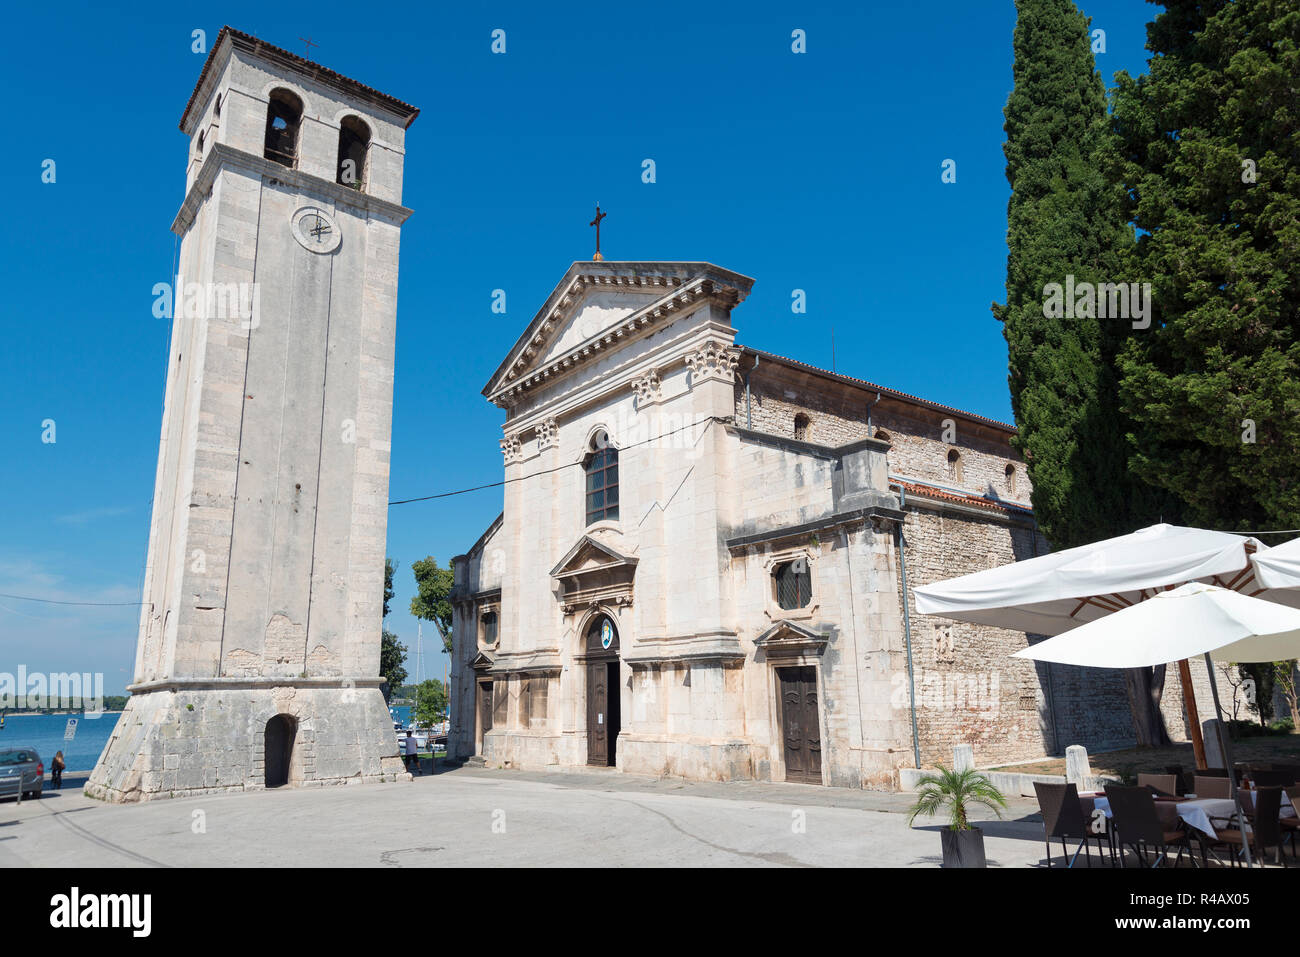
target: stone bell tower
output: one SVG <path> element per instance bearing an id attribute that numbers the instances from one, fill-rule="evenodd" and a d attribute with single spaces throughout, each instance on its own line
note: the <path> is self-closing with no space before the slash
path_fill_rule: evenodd
<path id="1" fill-rule="evenodd" d="M 214 791 L 394 779 L 404 775 L 379 677 L 400 231 L 410 211 L 400 205 L 405 135 L 418 109 L 308 60 L 228 27 L 221 30 L 179 124 L 189 141 L 185 199 L 171 229 L 182 238 L 143 601 L 131 697 L 86 788 L 93 797 L 129 801 Z"/>

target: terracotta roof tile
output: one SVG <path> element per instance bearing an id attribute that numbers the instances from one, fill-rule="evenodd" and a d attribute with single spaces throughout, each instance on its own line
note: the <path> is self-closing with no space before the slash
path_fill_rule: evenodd
<path id="1" fill-rule="evenodd" d="M 1017 430 L 1014 425 L 996 420 L 882 386 L 851 376 L 819 368 L 806 363 L 773 353 L 748 347 L 744 347 L 746 352 L 834 379 L 840 380 L 899 399 L 927 406 L 935 409 L 953 413 L 997 428 L 1014 434 Z"/>
<path id="2" fill-rule="evenodd" d="M 928 498 L 950 501 L 992 511 L 1006 512 L 1011 511 L 1032 515 L 1032 508 L 1017 503 L 1005 502 L 969 493 L 957 493 L 938 487 L 903 481 L 894 481 L 908 493 Z"/>

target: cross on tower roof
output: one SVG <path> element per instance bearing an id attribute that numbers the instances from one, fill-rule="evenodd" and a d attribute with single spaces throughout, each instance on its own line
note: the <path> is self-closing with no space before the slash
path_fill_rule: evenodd
<path id="1" fill-rule="evenodd" d="M 592 261 L 603 261 L 603 256 L 600 250 L 600 223 L 603 218 L 606 218 L 607 214 L 602 212 L 597 202 L 596 209 L 596 216 L 588 225 L 596 227 L 596 250 Z"/>
<path id="2" fill-rule="evenodd" d="M 316 43 L 309 38 L 305 38 L 299 37 L 298 39 L 306 44 L 306 47 L 304 57 L 310 59 L 310 50 L 312 46 L 319 47 L 319 44 Z"/>

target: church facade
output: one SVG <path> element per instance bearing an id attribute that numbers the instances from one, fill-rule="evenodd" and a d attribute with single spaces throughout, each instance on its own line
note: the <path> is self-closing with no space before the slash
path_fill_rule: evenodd
<path id="1" fill-rule="evenodd" d="M 1011 659 L 1026 635 L 917 616 L 911 587 L 1043 553 L 1048 546 L 1034 524 L 1025 465 L 1011 446 L 1012 426 L 738 344 L 732 314 L 748 295 L 753 280 L 705 262 L 593 262 L 572 265 L 482 391 L 503 410 L 504 509 L 470 550 L 454 559 L 451 754 L 497 767 L 604 766 L 628 772 L 712 780 L 756 779 L 856 787 L 896 787 L 898 768 L 951 759 L 953 743 L 973 743 L 980 765 L 1035 758 L 1072 744 L 1123 745 L 1133 737 L 1123 684 L 1118 675 Z M 1181 701 L 1166 691 L 1169 718 L 1181 714 Z"/>

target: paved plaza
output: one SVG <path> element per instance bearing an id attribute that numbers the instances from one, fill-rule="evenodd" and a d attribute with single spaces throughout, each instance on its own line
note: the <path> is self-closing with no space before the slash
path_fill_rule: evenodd
<path id="1" fill-rule="evenodd" d="M 85 776 L 68 776 L 63 791 L 46 791 L 42 800 L 0 801 L 0 866 L 156 867 L 179 866 L 675 866 L 939 866 L 938 820 L 909 828 L 905 814 L 911 795 L 786 784 L 706 783 L 632 776 L 609 771 L 535 773 L 465 767 L 415 778 L 414 782 L 237 793 L 114 806 L 85 797 L 80 789 Z M 1003 821 L 984 821 L 988 862 L 995 867 L 1040 866 L 1044 860 L 1041 823 L 1033 800 L 1012 797 Z"/>

